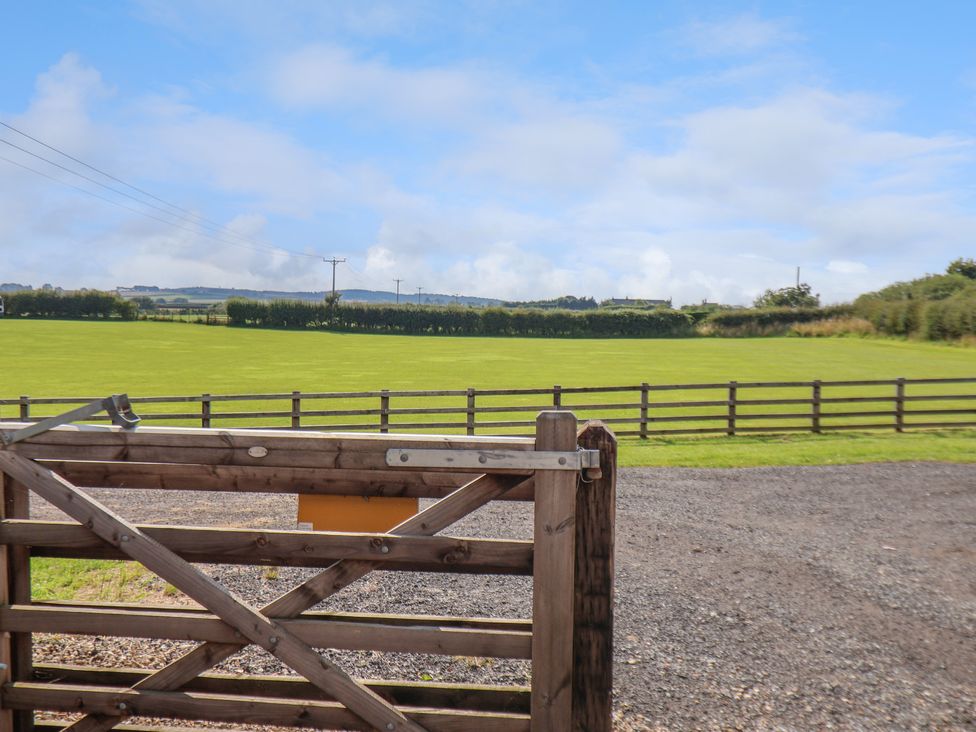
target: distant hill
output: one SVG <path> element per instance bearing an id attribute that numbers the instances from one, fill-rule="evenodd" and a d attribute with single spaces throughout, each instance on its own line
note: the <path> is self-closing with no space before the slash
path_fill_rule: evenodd
<path id="1" fill-rule="evenodd" d="M 263 301 L 281 299 L 320 301 L 325 297 L 326 291 L 300 291 L 296 292 L 231 288 L 200 287 L 164 288 L 148 285 L 137 285 L 132 287 L 120 287 L 116 289 L 120 296 L 126 298 L 145 297 L 170 301 L 176 298 L 184 298 L 190 302 L 211 304 L 224 301 L 233 297 L 239 297 Z M 483 307 L 502 304 L 500 299 L 432 293 L 421 293 L 419 303 L 440 305 L 457 304 Z M 387 303 L 396 302 L 396 293 L 388 291 L 377 291 L 358 289 L 338 290 L 344 302 L 366 302 Z M 419 298 L 416 294 L 400 293 L 400 303 L 417 303 Z"/>

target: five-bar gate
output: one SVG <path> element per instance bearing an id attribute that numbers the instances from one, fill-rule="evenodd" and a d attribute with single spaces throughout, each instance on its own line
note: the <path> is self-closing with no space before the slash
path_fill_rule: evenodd
<path id="1" fill-rule="evenodd" d="M 132 716 L 335 729 L 496 732 L 585 730 L 607 732 L 611 727 L 612 595 L 616 444 L 612 433 L 599 422 L 579 429 L 571 412 L 541 412 L 534 438 L 482 438 L 167 428 L 59 427 L 0 449 L 2 496 L 0 523 L 0 662 L 4 663 L 0 705 L 0 730 L 54 730 L 163 729 L 127 725 Z M 365 534 L 139 525 L 107 509 L 78 486 L 132 490 L 159 489 L 209 491 L 218 503 L 221 491 L 380 496 L 402 495 L 439 499 L 385 534 Z M 375 569 L 533 576 L 532 618 L 498 619 L 317 612 L 310 609 Z M 30 556 L 128 558 L 144 565 L 199 604 L 193 607 L 34 601 L 31 595 Z M 329 648 L 531 659 L 531 688 L 351 678 L 329 655 Z M 192 639 L 200 644 L 163 668 L 124 669 L 33 662 L 32 633 Z M 263 608 L 249 607 L 197 567 L 198 563 L 245 564 L 317 567 L 319 571 Z M 460 519 L 495 499 L 534 503 L 533 541 L 457 538 L 440 533 Z M 210 669 L 252 643 L 269 651 L 300 678 L 211 674 Z M 61 509 L 72 521 L 30 520 L 30 492 Z M 75 713 L 68 721 L 36 721 L 37 711 Z M 23 424 L 0 424 L 0 430 L 15 430 Z"/>

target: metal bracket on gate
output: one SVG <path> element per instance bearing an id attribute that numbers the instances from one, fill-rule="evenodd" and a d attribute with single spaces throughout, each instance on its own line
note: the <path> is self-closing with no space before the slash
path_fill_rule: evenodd
<path id="1" fill-rule="evenodd" d="M 600 467 L 600 454 L 598 450 L 579 450 L 572 452 L 542 451 L 514 451 L 393 448 L 386 452 L 386 465 L 392 466 L 426 468 L 539 470 L 586 471 Z"/>
<path id="2" fill-rule="evenodd" d="M 133 411 L 128 397 L 125 393 L 94 401 L 88 404 L 69 411 L 37 422 L 27 427 L 11 432 L 0 432 L 0 442 L 7 446 L 45 432 L 55 427 L 72 422 L 89 418 L 103 411 L 108 413 L 113 424 L 128 430 L 134 429 L 141 420 Z"/>

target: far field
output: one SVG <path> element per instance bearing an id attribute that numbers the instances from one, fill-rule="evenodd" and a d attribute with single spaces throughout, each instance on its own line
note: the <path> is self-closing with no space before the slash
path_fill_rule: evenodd
<path id="1" fill-rule="evenodd" d="M 74 322 L 7 319 L 0 321 L 0 351 L 3 355 L 0 397 L 96 396 L 125 391 L 132 396 L 395 389 L 433 389 L 597 386 L 738 381 L 873 379 L 976 376 L 976 350 L 948 345 L 880 339 L 804 338 L 641 340 L 572 340 L 387 336 L 243 329 L 162 322 Z M 658 439 L 624 441 L 623 462 L 632 464 L 741 465 L 885 460 L 955 459 L 972 460 L 973 431 L 960 431 L 939 436 L 878 434 L 855 439 L 849 434 L 816 436 Z M 0 418 L 16 418 L 16 407 L 0 408 Z"/>

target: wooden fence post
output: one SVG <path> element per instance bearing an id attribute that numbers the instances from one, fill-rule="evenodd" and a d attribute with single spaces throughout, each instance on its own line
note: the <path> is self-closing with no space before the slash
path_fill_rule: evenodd
<path id="1" fill-rule="evenodd" d="M 30 548 L 26 546 L 11 546 L 6 549 L 4 572 L 6 581 L 4 590 L 9 604 L 31 604 Z M 10 633 L 8 637 L 9 660 L 5 661 L 9 666 L 10 678 L 14 681 L 31 681 L 33 673 L 32 642 L 32 633 Z M 3 488 L 2 501 L 3 518 L 29 519 L 29 492 L 27 487 L 0 472 L 0 484 Z M 13 730 L 29 732 L 34 729 L 34 716 L 32 711 L 13 711 Z"/>
<path id="2" fill-rule="evenodd" d="M 381 393 L 380 400 L 380 432 L 384 434 L 389 433 L 389 420 L 390 398 L 388 390 L 384 389 Z"/>
<path id="3" fill-rule="evenodd" d="M 640 439 L 647 439 L 648 435 L 648 420 L 649 398 L 649 385 L 646 381 L 641 384 L 640 428 Z"/>
<path id="4" fill-rule="evenodd" d="M 814 380 L 812 387 L 812 412 L 811 416 L 812 424 L 812 433 L 821 434 L 821 380 Z"/>
<path id="5" fill-rule="evenodd" d="M 575 538 L 575 519 L 578 472 L 540 470 L 535 472 L 535 520 L 534 537 L 531 732 L 570 731 L 572 720 L 573 641 Z M 538 415 L 536 423 L 536 451 L 576 451 L 576 417 L 571 412 L 545 411 Z"/>
<path id="6" fill-rule="evenodd" d="M 202 394 L 201 399 L 201 426 L 208 429 L 211 425 L 211 398 L 210 394 Z"/>
<path id="7" fill-rule="evenodd" d="M 25 422 L 30 419 L 30 396 L 22 395 L 19 399 L 19 415 L 20 421 Z"/>
<path id="8" fill-rule="evenodd" d="M 466 434 L 470 436 L 475 435 L 475 388 L 467 388 L 467 395 L 466 428 Z"/>
<path id="9" fill-rule="evenodd" d="M 904 411 L 905 389 L 905 378 L 901 377 L 896 380 L 896 396 L 895 405 L 896 409 L 895 420 L 895 426 L 896 432 L 901 433 L 904 431 Z"/>
<path id="10" fill-rule="evenodd" d="M 291 401 L 291 429 L 300 429 L 301 411 L 301 391 L 293 391 Z"/>
<path id="11" fill-rule="evenodd" d="M 553 385 L 553 405 L 555 409 L 560 409 L 562 405 L 561 394 L 561 385 Z"/>
<path id="12" fill-rule="evenodd" d="M 732 436 L 736 435 L 736 417 L 737 395 L 737 382 L 731 380 L 728 387 L 728 405 L 727 428 L 727 435 Z"/>
<path id="13" fill-rule="evenodd" d="M 578 445 L 584 449 L 599 450 L 602 477 L 580 483 L 576 499 L 575 596 L 574 627 L 573 732 L 610 732 L 612 724 L 614 539 L 615 531 L 615 490 L 617 443 L 613 432 L 600 421 L 591 421 L 579 432 Z"/>

